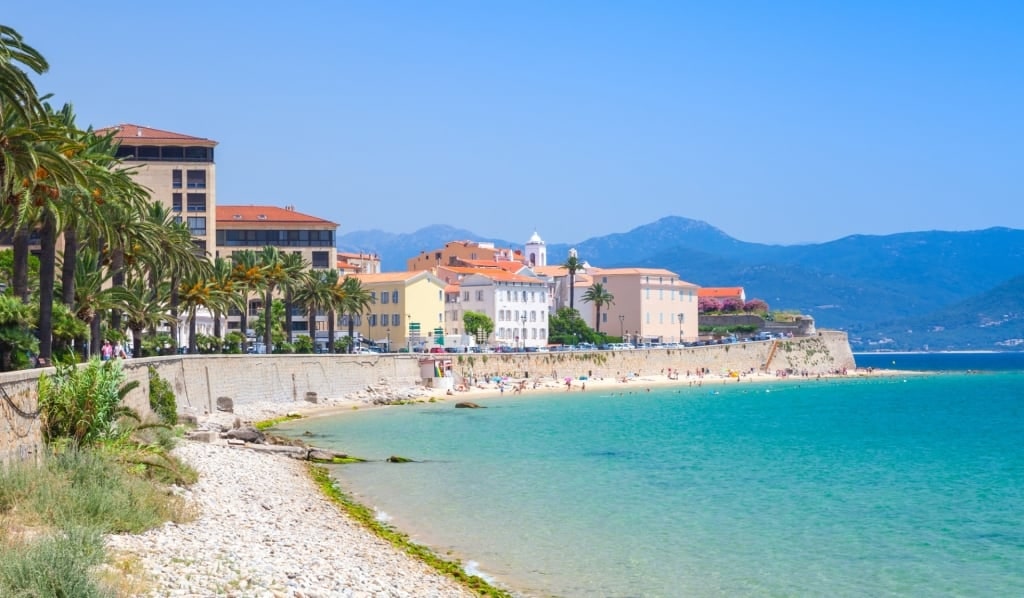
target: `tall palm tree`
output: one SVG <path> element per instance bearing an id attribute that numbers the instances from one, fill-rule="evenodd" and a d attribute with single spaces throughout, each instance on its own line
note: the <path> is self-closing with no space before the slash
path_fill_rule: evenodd
<path id="1" fill-rule="evenodd" d="M 346 277 L 341 284 L 339 310 L 348 316 L 349 353 L 354 350 L 355 317 L 360 317 L 366 313 L 374 302 L 374 299 L 370 292 L 363 288 L 360 280 L 353 277 Z"/>
<path id="2" fill-rule="evenodd" d="M 596 307 L 595 316 L 595 331 L 600 333 L 600 316 L 602 307 L 614 305 L 614 296 L 600 283 L 595 282 L 584 294 L 582 298 L 584 302 L 592 303 Z"/>
<path id="3" fill-rule="evenodd" d="M 570 287 L 570 309 L 574 309 L 575 285 L 575 274 L 583 269 L 583 265 L 579 260 L 574 250 L 571 250 L 568 259 L 562 266 L 562 267 L 567 269 L 569 277 Z"/>
<path id="4" fill-rule="evenodd" d="M 247 340 L 249 301 L 250 293 L 259 291 L 263 284 L 263 271 L 260 265 L 257 254 L 251 250 L 243 250 L 235 252 L 231 255 L 232 265 L 232 278 L 243 299 L 240 324 L 242 333 L 245 338 L 242 348 L 244 353 L 247 348 Z"/>
<path id="5" fill-rule="evenodd" d="M 283 254 L 282 259 L 282 266 L 288 275 L 278 283 L 284 294 L 286 339 L 289 344 L 294 343 L 293 326 L 293 308 L 295 291 L 305 284 L 308 273 L 309 264 L 299 252 Z"/>
<path id="6" fill-rule="evenodd" d="M 213 312 L 214 320 L 213 336 L 218 339 L 222 339 L 222 318 L 232 306 L 242 310 L 242 299 L 235 286 L 235 282 L 232 278 L 232 267 L 230 261 L 218 256 L 213 260 L 210 276 L 218 291 L 217 295 L 218 299 L 210 307 Z"/>
<path id="7" fill-rule="evenodd" d="M 316 331 L 316 317 L 319 312 L 328 312 L 337 301 L 340 288 L 338 284 L 339 276 L 338 270 L 315 270 L 309 271 L 303 282 L 295 290 L 294 301 L 306 308 L 308 316 L 308 334 L 315 345 Z M 328 351 L 333 353 L 333 338 L 334 326 L 329 322 L 329 332 Z"/>
<path id="8" fill-rule="evenodd" d="M 4 116 L 9 112 L 17 113 L 22 119 L 28 121 L 44 114 L 44 110 L 36 90 L 24 67 L 37 74 L 42 74 L 50 68 L 44 57 L 32 47 L 25 43 L 21 35 L 11 27 L 0 25 L 0 116 Z"/>
<path id="9" fill-rule="evenodd" d="M 194 354 L 198 351 L 196 318 L 199 307 L 205 307 L 212 312 L 212 306 L 220 300 L 218 296 L 221 292 L 212 276 L 212 267 L 209 272 L 191 272 L 182 278 L 179 294 L 181 304 L 186 311 L 188 326 L 188 354 Z"/>

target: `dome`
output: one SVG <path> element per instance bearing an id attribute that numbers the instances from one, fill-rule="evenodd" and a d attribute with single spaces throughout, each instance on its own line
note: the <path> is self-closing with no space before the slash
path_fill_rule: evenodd
<path id="1" fill-rule="evenodd" d="M 527 242 L 528 244 L 545 245 L 544 241 L 540 237 L 536 230 Z"/>

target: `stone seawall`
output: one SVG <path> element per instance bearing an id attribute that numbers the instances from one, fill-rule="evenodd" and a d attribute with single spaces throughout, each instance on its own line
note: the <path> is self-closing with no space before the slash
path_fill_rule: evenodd
<path id="1" fill-rule="evenodd" d="M 145 417 L 150 414 L 148 369 L 151 365 L 161 377 L 169 382 L 176 395 L 179 411 L 200 414 L 214 411 L 218 396 L 230 397 L 236 405 L 250 403 L 279 403 L 284 411 L 292 404 L 302 404 L 310 392 L 325 398 L 337 398 L 383 383 L 398 387 L 421 384 L 419 361 L 424 355 L 203 355 L 156 357 L 123 361 L 128 380 L 139 380 L 139 387 L 126 396 L 125 403 Z M 827 373 L 856 367 L 845 332 L 819 331 L 816 335 L 802 338 L 677 349 L 506 354 L 450 354 L 429 356 L 451 360 L 457 378 L 503 376 L 522 378 L 582 376 L 601 377 L 660 374 L 669 368 L 683 372 L 706 368 L 714 373 L 749 370 Z M 9 403 L 0 392 L 0 463 L 35 460 L 42 447 L 41 431 L 36 411 L 38 374 L 48 370 L 30 370 L 0 374 L 0 386 L 10 399 Z"/>

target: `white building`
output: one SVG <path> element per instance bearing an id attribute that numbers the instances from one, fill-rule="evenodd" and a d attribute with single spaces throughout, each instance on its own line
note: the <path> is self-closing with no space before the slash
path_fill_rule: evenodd
<path id="1" fill-rule="evenodd" d="M 548 343 L 548 288 L 544 281 L 535 277 L 498 270 L 467 275 L 460 282 L 460 302 L 461 312 L 472 311 L 485 314 L 493 320 L 495 328 L 493 335 L 488 341 L 493 344 L 524 348 L 545 347 Z"/>

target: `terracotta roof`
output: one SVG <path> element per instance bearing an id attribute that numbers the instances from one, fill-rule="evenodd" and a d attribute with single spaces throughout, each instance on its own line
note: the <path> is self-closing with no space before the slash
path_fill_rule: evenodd
<path id="1" fill-rule="evenodd" d="M 478 270 L 472 274 L 479 276 L 498 282 L 517 282 L 535 284 L 544 284 L 543 280 L 533 277 L 525 276 L 497 269 L 490 270 Z M 465 279 L 461 282 L 465 285 Z"/>
<path id="2" fill-rule="evenodd" d="M 147 143 L 171 143 L 175 145 L 185 143 L 208 146 L 213 146 L 218 143 L 212 140 L 133 124 L 119 124 L 119 125 L 97 129 L 97 133 L 106 133 L 112 130 L 116 132 L 115 137 L 119 142 L 136 144 Z"/>
<path id="3" fill-rule="evenodd" d="M 229 205 L 217 204 L 216 209 L 218 227 L 235 223 L 273 222 L 278 223 L 301 223 L 339 226 L 336 223 L 289 209 L 272 206 L 240 205 Z"/>
<path id="4" fill-rule="evenodd" d="M 460 259 L 459 261 L 469 267 L 486 268 L 496 268 L 512 272 L 517 272 L 527 267 L 519 262 L 507 260 L 480 260 Z"/>
<path id="5" fill-rule="evenodd" d="M 744 291 L 743 287 L 703 287 L 698 290 L 698 297 L 740 297 L 744 295 Z"/>
<path id="6" fill-rule="evenodd" d="M 438 282 L 442 282 L 435 276 L 427 271 L 400 271 L 398 272 L 392 272 L 369 274 L 353 274 L 351 277 L 357 279 L 364 284 L 396 283 L 400 282 L 407 283 L 419 277 L 425 277 L 434 279 Z"/>
<path id="7" fill-rule="evenodd" d="M 456 283 L 454 284 L 449 284 L 445 286 L 444 292 L 449 294 L 454 293 L 458 293 L 460 289 L 460 285 Z"/>

